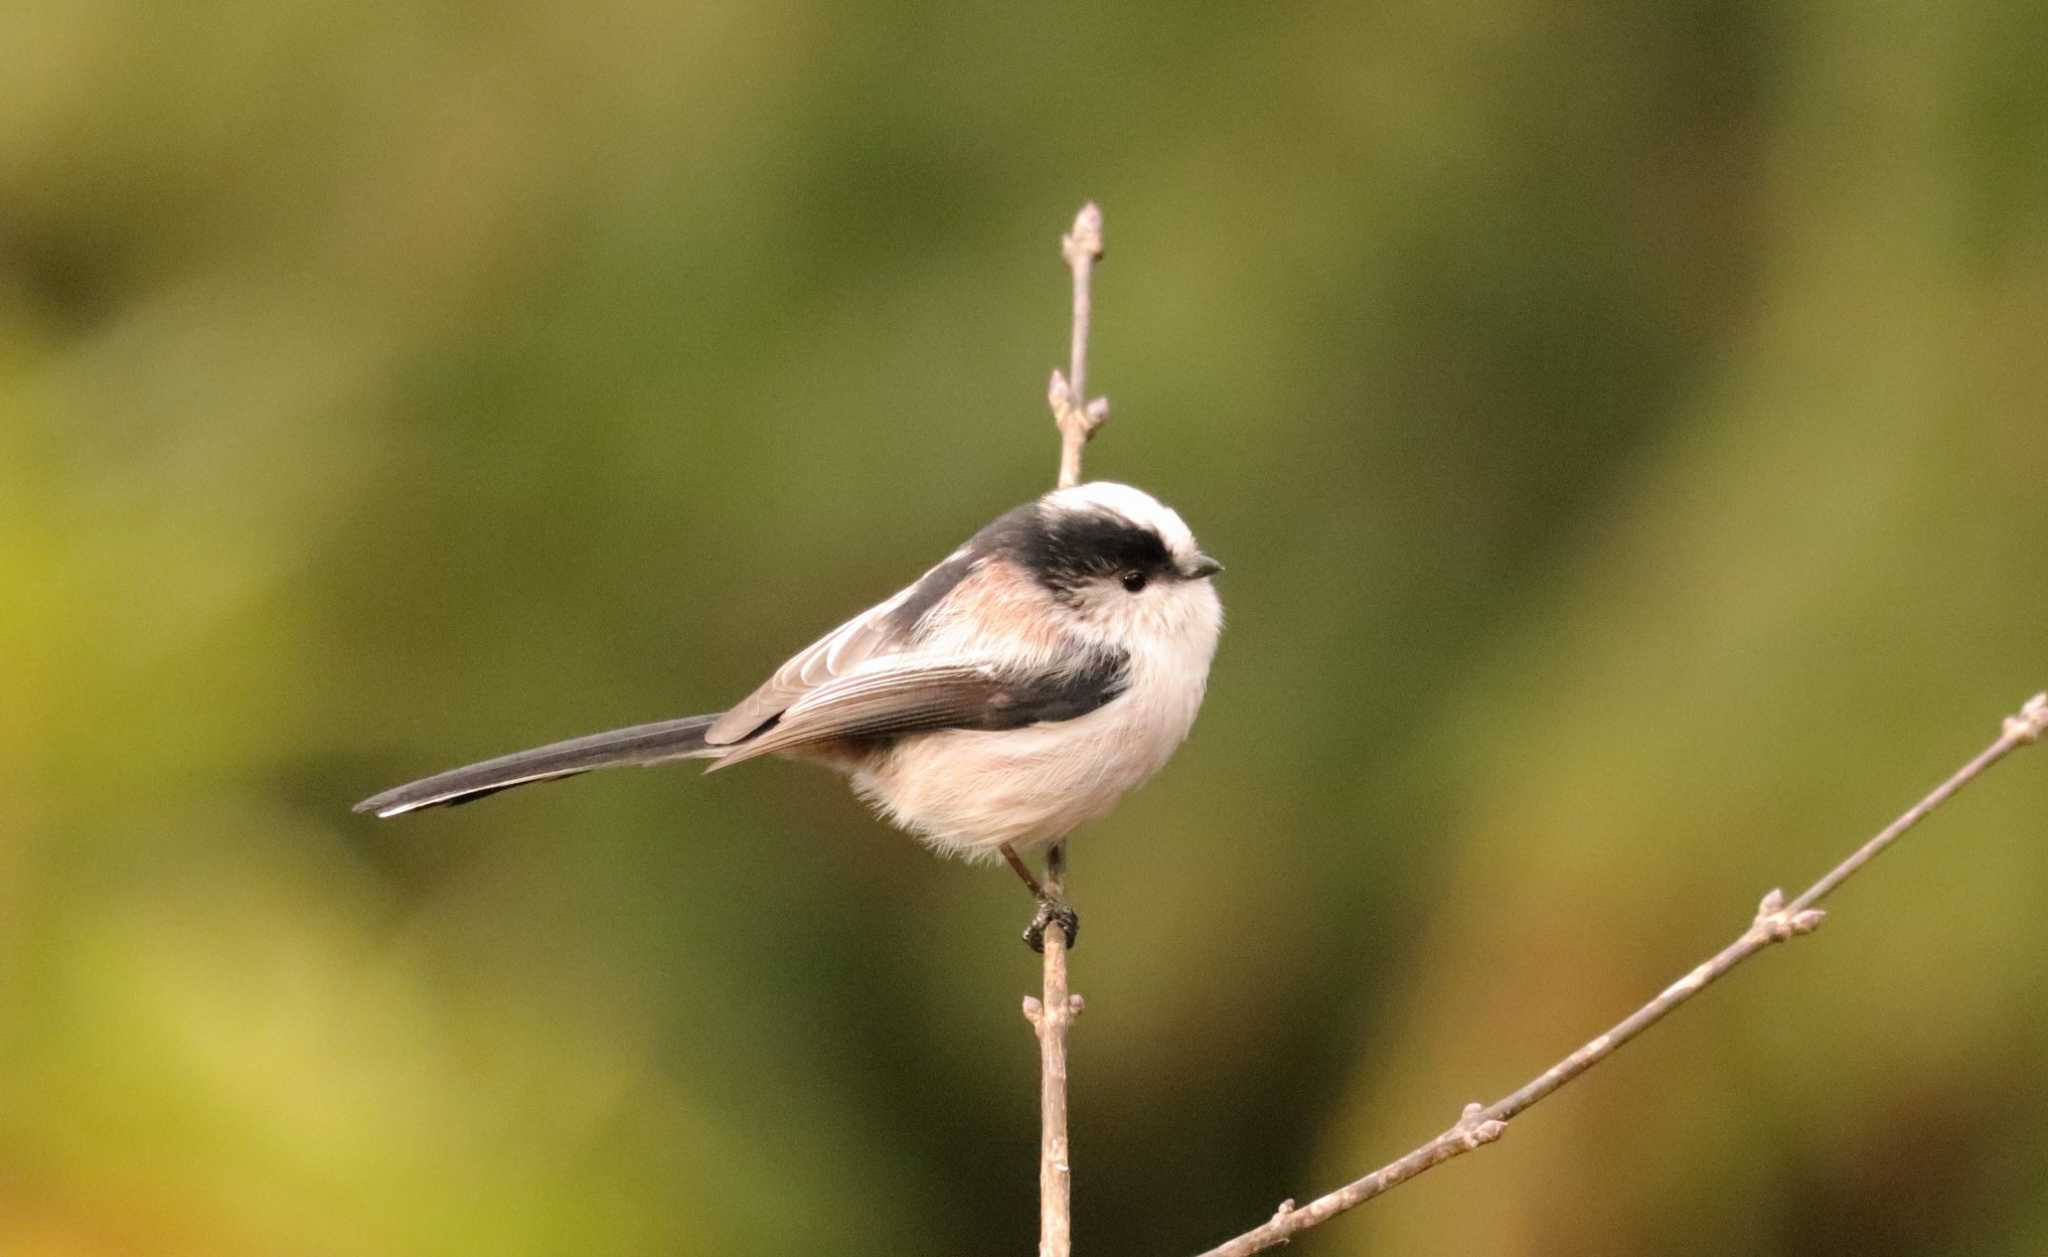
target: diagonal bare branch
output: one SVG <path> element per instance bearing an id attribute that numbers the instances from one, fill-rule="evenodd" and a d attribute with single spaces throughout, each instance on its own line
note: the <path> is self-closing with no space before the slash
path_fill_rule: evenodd
<path id="1" fill-rule="evenodd" d="M 2048 731 L 2048 691 L 2034 696 L 2004 722 L 1999 738 L 1789 903 L 1780 890 L 1771 890 L 1763 898 L 1751 923 L 1740 936 L 1611 1028 L 1592 1039 L 1517 1090 L 1490 1105 L 1468 1104 L 1456 1123 L 1437 1136 L 1377 1170 L 1297 1208 L 1291 1199 L 1266 1223 L 1200 1255 L 1204 1257 L 1244 1257 L 1287 1242 L 1290 1237 L 1368 1201 L 1435 1166 L 1500 1138 L 1509 1121 L 1585 1072 L 1751 956 L 1772 944 L 1814 931 L 1825 921 L 1825 912 L 1814 906 L 1919 822 L 2015 749 L 2036 742 Z"/>

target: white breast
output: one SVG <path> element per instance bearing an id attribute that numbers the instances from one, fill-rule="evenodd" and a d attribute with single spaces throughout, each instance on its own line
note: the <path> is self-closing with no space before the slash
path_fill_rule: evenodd
<path id="1" fill-rule="evenodd" d="M 1023 851 L 1041 850 L 1108 812 L 1123 795 L 1156 774 L 1188 734 L 1200 706 L 1220 624 L 1220 609 L 1211 594 L 1191 611 L 1195 622 L 1160 622 L 1133 644 L 1131 686 L 1115 700 L 1081 717 L 1002 731 L 947 731 L 909 736 L 853 773 L 852 784 L 886 819 L 916 834 L 937 851 L 973 860 L 995 859 L 1004 843 Z"/>

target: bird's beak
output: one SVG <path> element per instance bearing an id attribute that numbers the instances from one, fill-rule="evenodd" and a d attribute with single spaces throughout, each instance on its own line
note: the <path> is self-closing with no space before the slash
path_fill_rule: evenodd
<path id="1" fill-rule="evenodd" d="M 1196 560 L 1187 574 L 1189 579 L 1202 579 L 1211 577 L 1224 571 L 1223 564 L 1204 554 L 1198 554 Z"/>

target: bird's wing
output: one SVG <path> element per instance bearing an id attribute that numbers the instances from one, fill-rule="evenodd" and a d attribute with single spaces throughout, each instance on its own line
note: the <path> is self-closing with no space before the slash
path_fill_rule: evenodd
<path id="1" fill-rule="evenodd" d="M 900 650 L 913 642 L 918 621 L 969 574 L 975 558 L 964 545 L 906 589 L 850 620 L 794 655 L 754 692 L 726 712 L 707 731 L 706 742 L 713 746 L 742 742 L 813 691 L 851 673 L 878 657 Z"/>
<path id="2" fill-rule="evenodd" d="M 1078 652 L 1079 666 L 1031 675 L 984 660 L 922 660 L 906 664 L 886 657 L 808 690 L 755 736 L 720 757 L 714 769 L 762 755 L 822 742 L 876 738 L 941 729 L 1001 730 L 1082 716 L 1115 699 L 1128 688 L 1128 655 L 1118 652 Z"/>

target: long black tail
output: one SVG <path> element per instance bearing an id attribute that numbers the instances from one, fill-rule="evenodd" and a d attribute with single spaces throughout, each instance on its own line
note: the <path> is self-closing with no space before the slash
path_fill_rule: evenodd
<path id="1" fill-rule="evenodd" d="M 503 756 L 449 771 L 391 789 L 357 803 L 353 810 L 386 818 L 429 807 L 464 803 L 519 785 L 565 777 L 621 764 L 650 764 L 672 759 L 718 754 L 724 748 L 707 748 L 704 733 L 718 717 L 716 713 L 635 726 L 573 739 Z"/>

